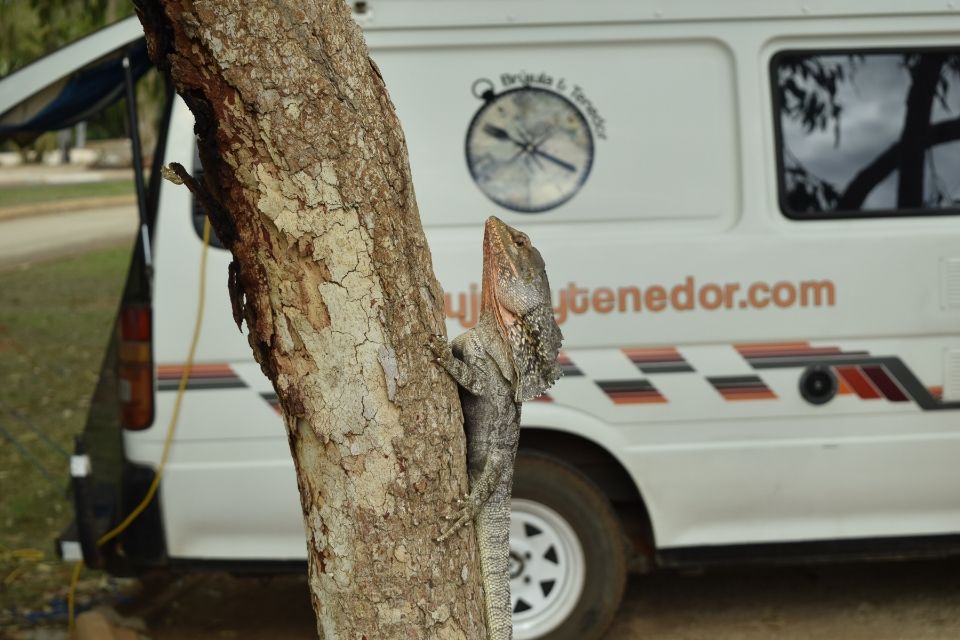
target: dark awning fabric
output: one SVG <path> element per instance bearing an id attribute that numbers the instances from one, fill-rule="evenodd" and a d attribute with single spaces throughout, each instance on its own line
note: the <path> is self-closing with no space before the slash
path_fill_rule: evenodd
<path id="1" fill-rule="evenodd" d="M 125 53 L 129 56 L 132 76 L 135 82 L 153 66 L 147 54 L 146 41 L 142 39 L 130 43 L 122 49 L 116 50 L 41 90 L 0 116 L 0 141 L 7 139 L 28 140 L 45 132 L 66 128 L 89 118 L 119 100 L 124 94 L 124 79 L 123 58 Z"/>

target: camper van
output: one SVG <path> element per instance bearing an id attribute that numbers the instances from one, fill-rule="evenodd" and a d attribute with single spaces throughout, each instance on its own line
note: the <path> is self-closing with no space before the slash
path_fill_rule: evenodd
<path id="1" fill-rule="evenodd" d="M 528 233 L 546 259 L 564 339 L 563 376 L 547 394 L 524 407 L 511 525 L 513 622 L 517 639 L 599 638 L 617 610 L 627 571 L 742 563 L 947 555 L 960 551 L 960 7 L 935 1 L 841 0 L 833 2 L 593 2 L 373 0 L 355 8 L 405 130 L 421 215 L 445 297 L 449 334 L 456 335 L 478 319 L 482 223 L 491 214 Z M 186 189 L 155 179 L 143 189 L 142 226 L 115 332 L 73 467 L 76 524 L 60 541 L 64 556 L 123 574 L 152 568 L 301 569 L 306 553 L 295 476 L 275 395 L 233 322 L 224 278 L 230 257 L 214 240 L 209 259 L 206 316 L 159 495 L 117 543 L 98 549 L 93 542 L 135 506 L 154 476 L 186 359 L 197 299 L 204 213 Z M 123 82 L 146 66 L 139 23 L 129 20 L 100 31 L 0 82 L 0 133 L 70 123 L 48 116 L 69 97 L 63 87 L 101 80 L 100 102 L 122 93 Z M 199 173 L 191 112 L 171 96 L 153 166 L 176 161 Z"/>

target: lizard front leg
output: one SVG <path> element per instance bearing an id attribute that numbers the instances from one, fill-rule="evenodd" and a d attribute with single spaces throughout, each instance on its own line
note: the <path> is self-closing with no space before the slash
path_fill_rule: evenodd
<path id="1" fill-rule="evenodd" d="M 443 542 L 461 528 L 471 523 L 498 486 L 505 472 L 511 467 L 512 457 L 502 450 L 494 449 L 487 457 L 486 463 L 480 476 L 474 484 L 469 495 L 462 501 L 463 505 L 459 511 L 449 519 L 454 520 L 453 524 L 437 538 L 437 542 Z"/>
<path id="2" fill-rule="evenodd" d="M 427 344 L 428 348 L 434 353 L 436 362 L 462 387 L 473 395 L 479 396 L 484 394 L 488 385 L 489 373 L 484 367 L 460 359 L 455 356 L 449 343 L 440 335 L 432 335 Z"/>

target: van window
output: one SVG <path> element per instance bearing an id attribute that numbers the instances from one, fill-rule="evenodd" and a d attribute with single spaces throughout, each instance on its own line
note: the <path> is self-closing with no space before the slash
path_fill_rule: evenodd
<path id="1" fill-rule="evenodd" d="M 206 216 L 206 212 L 197 200 L 191 193 L 191 200 L 192 204 L 191 211 L 191 217 L 194 229 L 199 238 L 203 239 L 203 229 Z M 210 246 L 214 248 L 226 249 L 217 235 L 215 230 L 211 227 L 210 240 Z M 192 173 L 197 180 L 203 180 L 203 172 L 201 168 Z"/>
<path id="2" fill-rule="evenodd" d="M 869 51 L 783 52 L 774 57 L 771 66 L 778 151 L 780 207 L 787 217 L 806 219 L 954 214 L 960 211 L 960 49 L 890 49 Z"/>

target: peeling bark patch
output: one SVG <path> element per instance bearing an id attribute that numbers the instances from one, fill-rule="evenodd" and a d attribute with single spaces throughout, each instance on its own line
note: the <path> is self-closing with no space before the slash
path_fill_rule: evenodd
<path id="1" fill-rule="evenodd" d="M 300 286 L 301 294 L 304 300 L 309 302 L 306 310 L 308 319 L 311 325 L 317 330 L 322 330 L 330 325 L 330 319 L 328 311 L 319 294 L 319 287 L 313 283 L 301 281 Z"/>
<path id="2" fill-rule="evenodd" d="M 296 386 L 288 386 L 278 392 L 278 396 L 285 412 L 289 415 L 297 417 L 302 417 L 306 415 L 305 399 L 301 391 Z"/>
<path id="3" fill-rule="evenodd" d="M 430 613 L 432 620 L 436 623 L 442 623 L 446 621 L 450 616 L 450 608 L 445 604 Z"/>
<path id="4" fill-rule="evenodd" d="M 379 361 L 384 375 L 387 387 L 387 398 L 392 402 L 395 400 L 397 387 L 398 368 L 395 350 L 381 344 L 378 354 Z"/>

